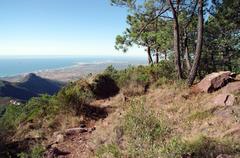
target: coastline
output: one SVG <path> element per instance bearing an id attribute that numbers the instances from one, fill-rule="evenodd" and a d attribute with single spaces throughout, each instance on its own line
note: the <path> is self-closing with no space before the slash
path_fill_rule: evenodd
<path id="1" fill-rule="evenodd" d="M 131 63 L 131 64 L 128 62 L 120 62 L 104 61 L 106 62 L 86 63 L 78 63 L 71 66 L 55 68 L 53 69 L 49 69 L 41 70 L 30 72 L 20 74 L 11 76 L 4 77 L 0 77 L 0 80 L 5 80 L 11 82 L 17 82 L 21 81 L 24 77 L 30 73 L 34 73 L 40 77 L 63 82 L 69 82 L 74 81 L 86 76 L 91 73 L 91 74 L 95 74 L 103 72 L 107 67 L 111 65 L 115 67 L 117 69 L 122 69 L 126 68 L 131 65 L 141 65 L 145 63 Z"/>

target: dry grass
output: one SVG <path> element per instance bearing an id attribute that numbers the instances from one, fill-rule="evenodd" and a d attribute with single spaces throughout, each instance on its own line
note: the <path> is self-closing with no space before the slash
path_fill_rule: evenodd
<path id="1" fill-rule="evenodd" d="M 182 86 L 178 86 L 173 84 L 173 85 L 154 90 L 147 95 L 147 101 L 146 101 L 150 108 L 157 112 L 165 113 L 169 119 L 172 123 L 173 128 L 176 134 L 180 134 L 184 137 L 191 137 L 195 135 L 201 134 L 216 138 L 220 138 L 221 134 L 234 127 L 237 121 L 237 116 L 238 114 L 236 109 L 237 105 L 232 106 L 234 107 L 223 107 L 213 104 L 212 101 L 215 96 L 219 94 L 219 91 L 211 94 L 202 93 L 196 94 L 192 94 L 189 88 Z"/>
<path id="2" fill-rule="evenodd" d="M 129 97 L 138 96 L 142 95 L 146 92 L 146 88 L 142 85 L 138 84 L 134 82 L 129 84 L 128 85 L 123 87 L 121 91 L 122 92 L 124 96 Z"/>

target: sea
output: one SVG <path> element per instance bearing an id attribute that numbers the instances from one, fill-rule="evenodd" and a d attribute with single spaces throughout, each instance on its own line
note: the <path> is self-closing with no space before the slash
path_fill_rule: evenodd
<path id="1" fill-rule="evenodd" d="M 109 65 L 115 64 L 122 65 L 120 64 L 125 65 L 122 67 L 126 67 L 126 65 L 133 65 L 146 64 L 146 58 L 142 57 L 122 56 L 50 56 L 52 57 L 46 56 L 20 56 L 16 57 L 10 56 L 12 57 L 0 57 L 0 77 L 9 77 L 18 75 L 26 73 L 37 72 L 62 69 L 60 70 L 68 69 L 75 66 L 83 65 L 87 65 L 87 67 L 96 67 L 96 65 L 102 65 L 100 64 Z"/>

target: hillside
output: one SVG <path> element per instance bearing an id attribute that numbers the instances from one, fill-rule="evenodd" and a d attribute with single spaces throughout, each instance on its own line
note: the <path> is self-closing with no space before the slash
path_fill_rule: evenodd
<path id="1" fill-rule="evenodd" d="M 37 94 L 26 89 L 22 87 L 20 87 L 12 83 L 5 81 L 0 81 L 0 96 L 3 97 L 10 97 L 16 99 L 23 100 L 27 100 L 31 98 L 32 97 L 36 97 L 37 95 Z"/>
<path id="2" fill-rule="evenodd" d="M 40 77 L 35 74 L 31 73 L 30 73 L 21 81 L 15 84 L 19 87 L 25 88 L 26 89 L 37 94 L 42 94 L 46 93 L 50 95 L 52 95 L 60 90 L 60 88 L 65 84 L 56 81 L 43 78 Z"/>
<path id="3" fill-rule="evenodd" d="M 132 157 L 141 158 L 153 158 L 157 157 L 164 158 L 240 158 L 240 94 L 240 81 L 231 76 L 237 76 L 228 71 L 221 72 L 210 74 L 195 86 L 191 87 L 186 86 L 185 82 L 172 80 L 174 73 L 167 63 L 162 62 L 162 65 L 131 67 L 125 70 L 116 71 L 112 66 L 105 70 L 104 73 L 88 78 L 79 80 L 64 87 L 55 96 L 43 96 L 32 99 L 22 106 L 9 106 L 6 111 L 0 119 L 0 135 L 2 139 L 0 146 L 0 157 L 21 155 L 23 157 L 41 157 L 52 158 L 56 157 L 73 158 L 90 158 L 94 157 L 103 158 L 128 158 Z"/>
<path id="4" fill-rule="evenodd" d="M 8 97 L 14 99 L 23 100 L 25 101 L 30 99 L 30 98 L 38 96 L 40 94 L 47 94 L 52 95 L 60 90 L 60 89 L 64 84 L 59 82 L 47 79 L 42 78 L 32 73 L 30 73 L 24 77 L 22 81 L 13 83 L 11 82 L 4 81 L 0 81 L 0 97 Z"/>

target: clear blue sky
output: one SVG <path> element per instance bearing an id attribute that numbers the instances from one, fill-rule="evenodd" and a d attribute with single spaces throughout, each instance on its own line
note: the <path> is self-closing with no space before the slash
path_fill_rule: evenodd
<path id="1" fill-rule="evenodd" d="M 114 49 L 115 36 L 122 33 L 126 27 L 126 21 L 127 9 L 109 5 L 111 0 L 0 0 L 0 55 L 61 55 L 85 55 L 102 54 L 107 55 L 122 54 Z M 129 51 L 130 56 L 135 54 L 142 55 L 144 54 L 143 48 L 140 49 L 136 47 Z"/>

